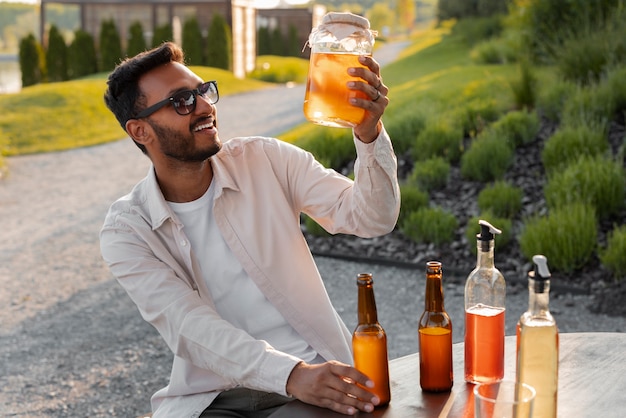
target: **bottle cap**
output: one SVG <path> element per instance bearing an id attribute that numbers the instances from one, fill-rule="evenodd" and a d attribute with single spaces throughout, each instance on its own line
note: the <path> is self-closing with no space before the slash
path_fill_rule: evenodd
<path id="1" fill-rule="evenodd" d="M 547 262 L 547 258 L 542 255 L 535 255 L 532 259 L 534 265 L 534 269 L 528 273 L 529 279 L 533 279 L 535 282 L 535 293 L 543 293 L 545 290 L 546 282 L 550 280 L 551 274 L 548 268 Z"/>

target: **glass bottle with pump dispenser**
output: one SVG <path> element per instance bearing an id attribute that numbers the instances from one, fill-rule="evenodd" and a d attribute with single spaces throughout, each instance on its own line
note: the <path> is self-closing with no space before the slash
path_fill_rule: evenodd
<path id="1" fill-rule="evenodd" d="M 355 368 L 369 377 L 375 383 L 372 391 L 380 400 L 379 406 L 389 404 L 391 395 L 390 390 L 388 366 L 387 337 L 385 331 L 378 321 L 376 304 L 374 294 L 372 273 L 362 273 L 357 276 L 358 296 L 358 323 L 352 336 L 354 363 Z"/>
<path id="2" fill-rule="evenodd" d="M 494 264 L 494 236 L 502 232 L 484 220 L 479 220 L 481 231 L 477 236 L 477 266 L 468 276 L 465 287 L 465 358 L 465 381 L 473 383 L 480 383 L 500 381 L 504 375 L 505 302 L 506 292 L 506 285 L 504 277 Z"/>
<path id="3" fill-rule="evenodd" d="M 452 323 L 444 307 L 444 301 L 442 285 L 442 263 L 437 261 L 428 261 L 426 269 L 425 309 L 420 318 L 418 330 L 419 335 L 420 385 L 423 391 L 436 392 L 443 392 L 450 391 L 453 385 L 452 338 Z"/>
<path id="4" fill-rule="evenodd" d="M 529 302 L 529 309 L 520 317 L 517 327 L 517 353 L 516 376 L 517 381 L 528 384 L 536 389 L 533 417 L 542 418 L 555 418 L 557 414 L 559 336 L 556 322 L 549 310 L 549 295 L 551 275 L 548 268 L 546 256 L 536 254 L 533 258 L 534 269 L 528 273 Z"/>

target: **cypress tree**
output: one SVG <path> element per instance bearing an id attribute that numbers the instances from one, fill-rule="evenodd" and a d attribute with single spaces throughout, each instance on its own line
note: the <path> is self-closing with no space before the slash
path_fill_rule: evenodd
<path id="1" fill-rule="evenodd" d="M 100 67 L 102 71 L 109 71 L 114 69 L 116 65 L 121 59 L 123 57 L 120 36 L 114 21 L 110 19 L 101 22 L 100 40 L 100 46 L 99 50 L 100 54 Z"/>
<path id="2" fill-rule="evenodd" d="M 269 28 L 266 26 L 259 28 L 257 38 L 257 55 L 271 55 L 271 38 Z"/>
<path id="3" fill-rule="evenodd" d="M 270 40 L 271 55 L 281 56 L 285 56 L 285 43 L 281 29 L 277 26 L 271 33 L 271 42 Z"/>
<path id="4" fill-rule="evenodd" d="M 182 49 L 184 50 L 186 59 L 188 65 L 204 65 L 205 63 L 203 48 L 203 40 L 201 31 L 197 19 L 194 17 L 184 22 L 182 37 Z"/>
<path id="5" fill-rule="evenodd" d="M 208 46 L 207 57 L 207 65 L 213 67 L 227 70 L 231 70 L 232 40 L 231 29 L 224 18 L 219 14 L 214 14 L 208 34 L 207 42 Z"/>
<path id="6" fill-rule="evenodd" d="M 45 77 L 45 58 L 42 47 L 37 41 L 34 35 L 31 33 L 22 39 L 21 38 L 19 50 L 19 61 L 22 78 L 22 87 L 34 85 L 43 81 Z"/>
<path id="7" fill-rule="evenodd" d="M 164 42 L 173 41 L 173 30 L 171 24 L 164 24 L 155 28 L 152 40 L 152 47 L 156 47 L 160 45 Z"/>
<path id="8" fill-rule="evenodd" d="M 68 74 L 69 78 L 74 79 L 98 72 L 97 57 L 93 35 L 85 31 L 79 29 L 74 32 L 74 39 L 68 48 Z"/>
<path id="9" fill-rule="evenodd" d="M 301 45 L 299 39 L 298 35 L 298 31 L 295 25 L 290 24 L 288 30 L 287 43 L 287 48 L 286 55 L 296 57 L 302 57 L 302 52 L 304 45 Z"/>
<path id="10" fill-rule="evenodd" d="M 67 46 L 61 33 L 55 25 L 51 25 L 48 36 L 48 47 L 46 51 L 46 60 L 48 79 L 49 82 L 56 82 L 68 80 Z"/>
<path id="11" fill-rule="evenodd" d="M 147 46 L 146 41 L 144 37 L 142 25 L 139 21 L 134 21 L 131 25 L 129 29 L 129 35 L 128 45 L 126 53 L 127 57 L 132 57 L 146 50 Z"/>

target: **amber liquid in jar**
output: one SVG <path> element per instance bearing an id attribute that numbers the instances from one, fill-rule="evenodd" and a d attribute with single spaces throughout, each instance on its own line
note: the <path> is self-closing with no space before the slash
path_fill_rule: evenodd
<path id="1" fill-rule="evenodd" d="M 350 98 L 356 97 L 365 99 L 366 95 L 362 92 L 348 89 L 347 82 L 359 79 L 349 75 L 347 71 L 349 67 L 364 67 L 358 60 L 360 55 L 345 53 L 326 53 L 312 52 L 311 55 L 304 102 L 304 114 L 309 121 L 321 125 L 333 127 L 353 127 L 357 125 L 363 120 L 365 113 L 363 108 L 352 106 L 349 102 Z"/>
<path id="2" fill-rule="evenodd" d="M 505 309 L 491 307 L 480 304 L 466 311 L 465 367 L 465 381 L 479 383 L 501 381 L 504 375 L 504 341 L 505 319 Z"/>

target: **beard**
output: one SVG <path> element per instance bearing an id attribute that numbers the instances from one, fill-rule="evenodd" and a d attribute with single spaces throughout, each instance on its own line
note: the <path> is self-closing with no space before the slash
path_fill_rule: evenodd
<path id="1" fill-rule="evenodd" d="M 214 155 L 220 150 L 222 146 L 221 142 L 217 136 L 204 148 L 200 148 L 195 145 L 195 136 L 190 132 L 185 134 L 170 128 L 162 126 L 148 119 L 148 122 L 157 136 L 161 151 L 167 157 L 183 162 L 201 162 L 205 161 Z"/>

